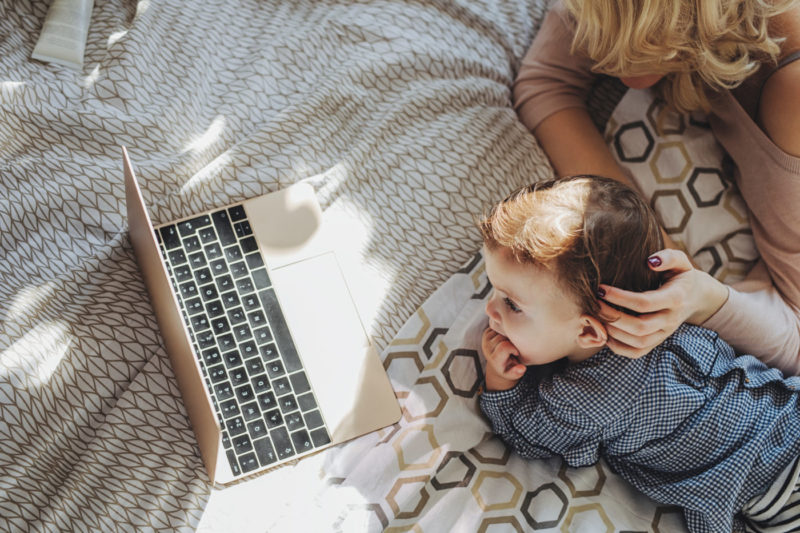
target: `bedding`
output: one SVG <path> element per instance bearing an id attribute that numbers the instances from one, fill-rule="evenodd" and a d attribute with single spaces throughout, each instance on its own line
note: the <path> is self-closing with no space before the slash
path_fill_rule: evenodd
<path id="1" fill-rule="evenodd" d="M 518 64 L 547 10 L 545 0 L 293 1 L 112 0 L 94 5 L 81 73 L 29 59 L 50 2 L 0 0 L 0 440 L 0 531 L 438 531 L 539 530 L 548 531 L 681 530 L 680 513 L 645 499 L 601 464 L 588 469 L 566 469 L 557 461 L 523 462 L 492 436 L 475 403 L 482 365 L 477 342 L 487 290 L 473 216 L 516 187 L 552 175 L 546 157 L 511 109 L 509 88 Z M 404 410 L 399 424 L 228 487 L 209 485 L 127 235 L 120 146 L 127 146 L 156 224 L 302 182 L 313 184 L 327 220 L 344 236 L 337 253 L 367 329 L 381 353 Z M 684 237 L 688 222 L 673 232 L 702 263 L 717 250 L 719 275 L 740 270 L 748 256 L 746 220 L 738 220 L 730 256 L 719 236 Z M 719 168 L 722 186 L 706 180 L 693 208 L 691 192 L 681 194 L 690 211 L 713 204 L 742 211 L 720 159 L 690 167 Z M 642 141 L 620 125 L 644 120 L 624 98 L 607 121 L 609 137 L 637 146 Z M 636 171 L 653 184 L 649 162 Z M 671 132 L 649 130 L 655 144 Z"/>

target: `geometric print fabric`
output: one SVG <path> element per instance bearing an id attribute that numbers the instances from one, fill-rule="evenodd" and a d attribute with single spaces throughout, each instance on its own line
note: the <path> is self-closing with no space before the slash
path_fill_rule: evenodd
<path id="1" fill-rule="evenodd" d="M 314 185 L 328 221 L 350 229 L 350 244 L 341 261 L 359 299 L 366 328 L 380 350 L 385 348 L 412 312 L 475 252 L 479 239 L 472 216 L 513 188 L 550 175 L 545 156 L 511 109 L 509 88 L 517 66 L 546 9 L 544 1 L 514 1 L 489 8 L 481 2 L 230 1 L 112 1 L 95 3 L 81 73 L 29 59 L 51 2 L 0 2 L 0 387 L 0 531 L 195 531 L 212 495 L 127 235 L 120 146 L 127 146 L 155 224 L 304 182 Z"/>

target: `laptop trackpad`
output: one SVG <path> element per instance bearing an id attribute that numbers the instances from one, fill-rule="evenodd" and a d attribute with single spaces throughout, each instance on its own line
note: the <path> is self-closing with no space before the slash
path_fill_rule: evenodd
<path id="1" fill-rule="evenodd" d="M 270 275 L 294 341 L 305 367 L 333 441 L 341 442 L 395 422 L 400 413 L 395 396 L 385 372 L 364 330 L 334 254 L 327 253 L 271 271 Z"/>

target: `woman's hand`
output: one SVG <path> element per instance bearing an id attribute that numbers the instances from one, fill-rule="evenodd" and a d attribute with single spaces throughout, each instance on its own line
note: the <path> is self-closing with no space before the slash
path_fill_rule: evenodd
<path id="1" fill-rule="evenodd" d="M 482 350 L 487 360 L 486 371 L 486 389 L 492 391 L 501 391 L 513 388 L 525 373 L 526 367 L 519 362 L 517 349 L 507 338 L 490 328 L 486 328 L 482 336 Z"/>
<path id="2" fill-rule="evenodd" d="M 656 290 L 638 293 L 603 285 L 600 286 L 600 294 L 604 293 L 600 302 L 600 315 L 607 327 L 609 337 L 608 347 L 617 354 L 633 358 L 638 358 L 648 353 L 676 330 L 684 322 L 700 325 L 713 315 L 727 300 L 728 290 L 726 286 L 709 275 L 695 268 L 684 252 L 673 249 L 665 249 L 649 257 L 648 264 L 652 270 L 665 273 L 666 282 Z M 637 312 L 639 316 L 631 315 L 612 308 L 605 301 Z"/>

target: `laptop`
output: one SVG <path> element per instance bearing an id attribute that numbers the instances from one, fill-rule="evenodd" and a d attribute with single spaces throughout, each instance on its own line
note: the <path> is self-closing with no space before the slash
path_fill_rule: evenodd
<path id="1" fill-rule="evenodd" d="M 122 151 L 130 237 L 210 481 L 227 484 L 398 422 L 402 412 L 378 354 L 366 333 L 326 233 L 321 210 L 311 185 L 301 183 L 252 199 L 153 227 L 126 149 Z"/>

